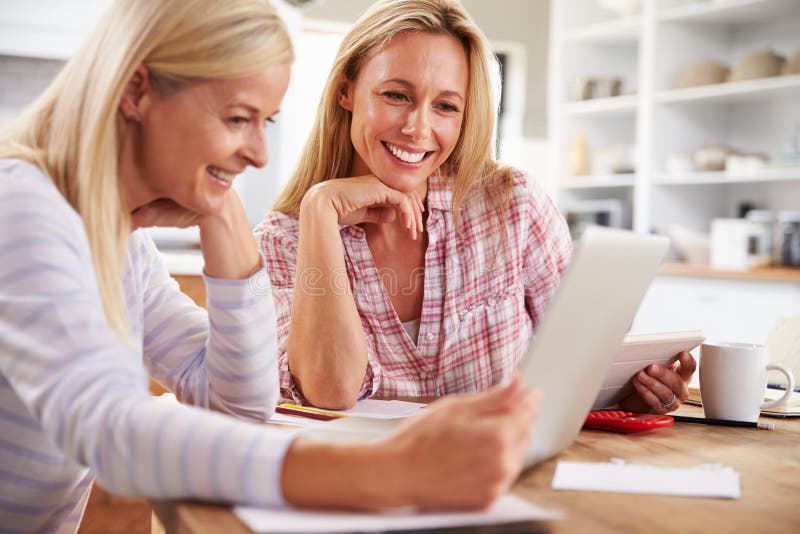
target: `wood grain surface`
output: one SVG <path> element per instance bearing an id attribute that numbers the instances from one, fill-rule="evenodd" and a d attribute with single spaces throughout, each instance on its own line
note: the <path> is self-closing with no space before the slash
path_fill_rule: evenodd
<path id="1" fill-rule="evenodd" d="M 583 430 L 573 444 L 558 456 L 523 473 L 512 492 L 541 506 L 563 510 L 567 517 L 562 521 L 530 525 L 532 529 L 563 533 L 578 532 L 604 533 L 635 532 L 659 533 L 694 532 L 762 532 L 779 533 L 800 532 L 800 419 L 767 419 L 776 425 L 774 431 L 682 423 L 641 434 L 625 435 L 601 431 Z M 705 463 L 722 463 L 735 469 L 741 475 L 742 497 L 736 500 L 575 491 L 555 491 L 551 486 L 557 460 L 607 462 L 612 458 L 621 458 L 628 462 L 671 467 L 687 467 Z M 250 530 L 235 517 L 230 508 L 178 502 L 152 502 L 154 510 L 168 533 L 195 534 L 225 533 L 250 534 Z M 682 414 L 702 416 L 702 408 L 685 406 L 678 411 Z"/>

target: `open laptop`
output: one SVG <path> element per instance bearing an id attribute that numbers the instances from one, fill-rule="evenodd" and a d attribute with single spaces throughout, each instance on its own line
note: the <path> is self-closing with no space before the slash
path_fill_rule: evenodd
<path id="1" fill-rule="evenodd" d="M 542 402 L 525 464 L 529 466 L 555 455 L 574 441 L 601 387 L 603 380 L 669 245 L 667 238 L 591 226 L 576 245 L 572 259 L 520 366 L 525 383 L 543 391 Z M 340 441 L 362 440 L 385 434 L 398 424 L 397 420 L 374 420 L 348 417 L 313 426 L 305 432 L 310 438 Z"/>

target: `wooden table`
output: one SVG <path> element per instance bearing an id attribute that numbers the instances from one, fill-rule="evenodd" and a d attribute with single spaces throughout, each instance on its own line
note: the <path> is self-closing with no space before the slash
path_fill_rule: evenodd
<path id="1" fill-rule="evenodd" d="M 557 532 L 648 532 L 771 532 L 800 532 L 800 419 L 761 419 L 775 424 L 775 431 L 680 423 L 667 428 L 637 435 L 622 435 L 599 431 L 582 431 L 575 442 L 558 456 L 523 473 L 512 492 L 541 506 L 563 510 L 567 519 L 540 525 L 546 530 Z M 686 467 L 704 463 L 721 463 L 736 469 L 741 475 L 742 498 L 738 500 L 657 496 L 576 491 L 557 491 L 550 489 L 557 460 L 586 461 L 607 461 L 612 458 L 622 458 L 628 462 L 677 467 Z M 201 504 L 152 502 L 154 513 L 169 533 L 186 534 L 222 533 L 231 534 L 251 534 L 250 530 L 236 518 L 229 508 Z M 678 412 L 687 415 L 703 415 L 700 408 L 685 405 Z"/>

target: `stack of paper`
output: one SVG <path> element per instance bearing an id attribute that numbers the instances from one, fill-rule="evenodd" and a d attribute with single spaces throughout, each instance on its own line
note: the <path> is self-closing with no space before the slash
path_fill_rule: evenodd
<path id="1" fill-rule="evenodd" d="M 390 511 L 379 513 L 365 513 L 338 511 L 299 510 L 287 509 L 279 510 L 248 507 L 235 507 L 234 512 L 253 532 L 286 533 L 314 532 L 318 533 L 379 532 L 403 530 L 410 531 L 439 528 L 493 525 L 562 519 L 562 512 L 542 508 L 512 495 L 506 495 L 499 498 L 488 510 L 476 512 L 419 512 L 407 509 Z"/>

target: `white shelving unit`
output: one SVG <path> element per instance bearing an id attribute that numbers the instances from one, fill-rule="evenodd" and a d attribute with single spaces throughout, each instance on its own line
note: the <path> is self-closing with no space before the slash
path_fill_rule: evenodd
<path id="1" fill-rule="evenodd" d="M 688 66 L 707 58 L 733 67 L 747 53 L 770 49 L 788 58 L 800 50 L 800 0 L 643 0 L 640 15 L 621 17 L 600 7 L 595 0 L 561 0 L 552 3 L 549 104 L 552 157 L 549 187 L 563 211 L 592 200 L 621 202 L 630 210 L 630 227 L 638 231 L 667 233 L 676 223 L 700 232 L 708 232 L 711 218 L 736 216 L 740 204 L 747 203 L 766 209 L 800 209 L 800 167 L 772 167 L 747 173 L 699 172 L 668 173 L 666 161 L 672 154 L 691 156 L 705 144 L 724 144 L 744 152 L 786 155 L 800 148 L 800 75 L 779 76 L 675 90 L 674 81 Z M 592 169 L 589 176 L 567 176 L 567 160 L 574 137 L 580 133 L 587 139 L 590 153 L 598 149 L 620 146 L 633 152 L 635 174 L 608 175 L 606 169 Z M 617 97 L 570 102 L 568 89 L 575 80 L 590 78 L 621 78 L 624 93 Z"/>

